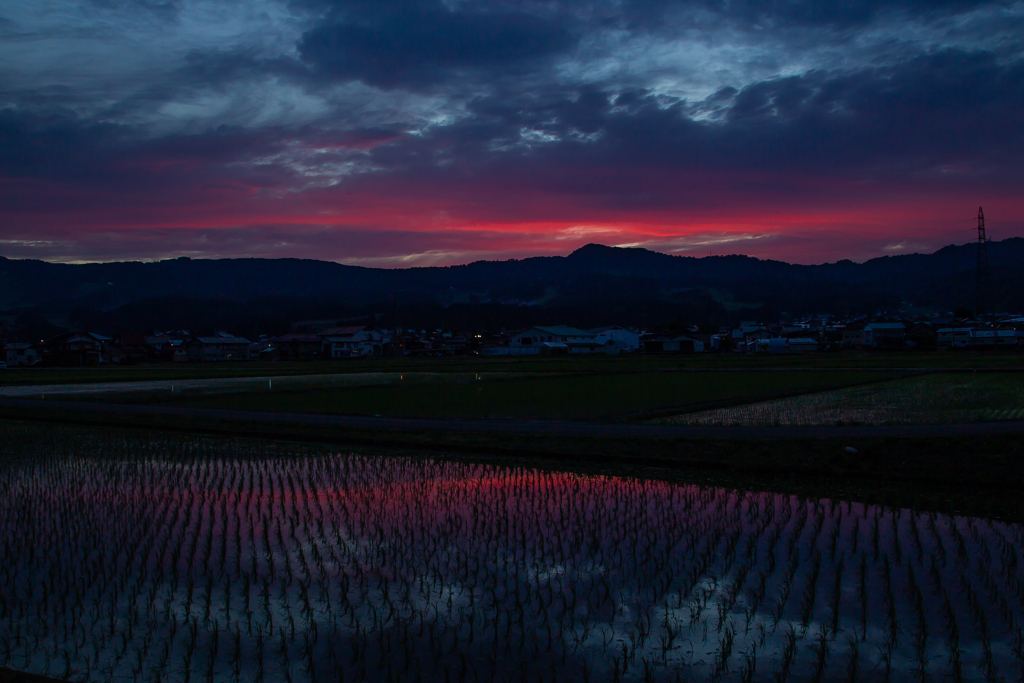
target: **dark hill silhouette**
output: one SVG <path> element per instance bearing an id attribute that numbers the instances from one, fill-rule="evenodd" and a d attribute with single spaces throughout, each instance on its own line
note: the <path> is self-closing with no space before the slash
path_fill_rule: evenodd
<path id="1" fill-rule="evenodd" d="M 386 320 L 397 306 L 400 320 L 417 327 L 457 326 L 489 329 L 545 322 L 654 325 L 679 320 L 716 324 L 744 318 L 774 319 L 779 313 L 871 313 L 908 307 L 944 310 L 972 306 L 976 244 L 948 246 L 932 254 L 891 255 L 859 263 L 848 261 L 808 266 L 736 255 L 699 258 L 669 255 L 638 248 L 619 248 L 589 244 L 564 257 L 537 257 L 496 262 L 480 261 L 458 266 L 398 269 L 377 269 L 298 259 L 175 259 L 149 263 L 123 262 L 73 265 L 0 258 L 0 308 L 10 319 L 43 316 L 52 323 L 98 330 L 229 327 L 276 333 L 296 319 L 319 317 Z M 989 243 L 993 277 L 993 308 L 998 311 L 1024 311 L 1024 238 Z"/>

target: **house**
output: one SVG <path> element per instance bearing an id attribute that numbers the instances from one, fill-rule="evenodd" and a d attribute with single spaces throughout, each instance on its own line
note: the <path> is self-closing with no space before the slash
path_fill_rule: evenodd
<path id="1" fill-rule="evenodd" d="M 603 327 L 590 330 L 596 337 L 597 342 L 603 344 L 607 347 L 609 343 L 613 343 L 619 352 L 630 353 L 639 351 L 640 347 L 640 336 L 639 332 L 625 328 L 616 326 L 610 327 Z"/>
<path id="2" fill-rule="evenodd" d="M 806 330 L 817 331 L 824 329 L 829 323 L 829 316 L 818 316 L 817 317 L 809 318 L 804 324 Z"/>
<path id="3" fill-rule="evenodd" d="M 968 344 L 970 348 L 984 348 L 986 349 L 995 348 L 997 339 L 996 329 L 973 329 L 970 334 Z"/>
<path id="4" fill-rule="evenodd" d="M 105 344 L 109 342 L 111 338 L 89 332 L 59 334 L 43 342 L 40 347 L 40 354 L 43 364 L 50 366 L 61 366 L 80 367 L 88 365 L 93 365 L 103 362 L 103 355 Z"/>
<path id="5" fill-rule="evenodd" d="M 842 332 L 841 346 L 849 348 L 861 347 L 865 345 L 865 328 L 867 324 L 864 320 L 855 320 L 846 324 Z"/>
<path id="6" fill-rule="evenodd" d="M 772 338 L 772 333 L 766 325 L 752 322 L 743 322 L 739 327 L 732 330 L 733 349 L 747 351 L 756 351 L 759 349 L 764 350 L 768 339 Z"/>
<path id="7" fill-rule="evenodd" d="M 368 326 L 331 327 L 319 334 L 321 345 L 321 357 L 334 359 L 343 358 L 381 356 L 383 352 L 383 347 L 388 341 L 380 331 Z"/>
<path id="8" fill-rule="evenodd" d="M 1018 331 L 1013 328 L 1003 328 L 997 330 L 996 346 L 999 347 L 1016 346 L 1018 343 Z"/>
<path id="9" fill-rule="evenodd" d="M 123 364 L 137 364 L 149 360 L 150 352 L 146 336 L 141 332 L 118 332 L 113 338 L 109 347 L 109 360 L 114 363 Z"/>
<path id="10" fill-rule="evenodd" d="M 509 355 L 508 338 L 503 334 L 497 334 L 479 338 L 479 355 L 490 356 L 505 356 Z"/>
<path id="11" fill-rule="evenodd" d="M 767 340 L 772 336 L 770 331 L 766 325 L 753 321 L 744 321 L 737 327 L 731 329 L 730 334 L 733 348 L 737 350 L 752 350 L 756 348 L 756 342 L 759 340 Z"/>
<path id="12" fill-rule="evenodd" d="M 292 322 L 290 326 L 290 332 L 304 334 L 322 334 L 328 330 L 337 327 L 340 322 L 336 319 L 326 319 L 324 320 L 305 320 Z"/>
<path id="13" fill-rule="evenodd" d="M 402 342 L 403 355 L 407 355 L 417 357 L 422 357 L 439 355 L 439 350 L 435 347 L 434 340 L 430 338 L 424 333 L 423 335 L 414 335 L 405 337 Z"/>
<path id="14" fill-rule="evenodd" d="M 273 338 L 270 343 L 271 347 L 276 347 L 278 353 L 277 358 L 281 360 L 312 360 L 317 359 L 321 356 L 323 345 L 321 337 L 317 334 L 309 333 L 297 333 L 293 332 L 285 335 Z M 270 357 L 261 354 L 262 359 Z"/>
<path id="15" fill-rule="evenodd" d="M 874 322 L 867 324 L 864 328 L 864 346 L 875 348 L 893 348 L 902 347 L 906 330 L 905 324 L 898 322 Z"/>
<path id="16" fill-rule="evenodd" d="M 838 323 L 828 325 L 820 331 L 818 336 L 819 344 L 825 343 L 825 349 L 840 348 L 842 344 L 843 336 L 845 329 L 845 325 Z"/>
<path id="17" fill-rule="evenodd" d="M 28 367 L 33 365 L 39 361 L 39 354 L 35 344 L 28 342 L 12 342 L 5 345 L 4 350 L 4 358 L 8 367 Z"/>
<path id="18" fill-rule="evenodd" d="M 938 338 L 937 332 L 933 326 L 927 322 L 919 322 L 911 325 L 907 331 L 905 342 L 908 347 L 919 349 L 932 349 L 936 347 Z"/>
<path id="19" fill-rule="evenodd" d="M 951 346 L 954 348 L 968 348 L 971 344 L 971 338 L 975 328 L 969 327 L 957 327 L 952 330 L 953 341 Z"/>
<path id="20" fill-rule="evenodd" d="M 778 337 L 767 340 L 767 353 L 800 353 L 817 351 L 819 347 L 818 341 L 809 337 L 794 337 L 790 338 L 782 337 Z"/>
<path id="21" fill-rule="evenodd" d="M 666 342 L 667 351 L 674 350 L 679 353 L 703 353 L 706 347 L 705 342 L 697 338 L 687 335 L 683 335 L 674 338 Z"/>
<path id="22" fill-rule="evenodd" d="M 788 339 L 788 351 L 791 353 L 797 353 L 814 352 L 819 350 L 819 344 L 817 340 L 807 337 L 796 337 Z"/>
<path id="23" fill-rule="evenodd" d="M 603 352 L 605 344 L 597 341 L 597 334 L 568 326 L 556 326 L 532 327 L 517 333 L 511 337 L 509 348 L 510 355 L 529 355 L 541 353 L 544 348 L 548 352 L 561 350 L 563 344 L 567 353 L 573 354 Z"/>
<path id="24" fill-rule="evenodd" d="M 190 335 L 186 332 L 178 332 L 174 333 L 160 334 L 145 337 L 149 359 L 154 360 L 167 361 L 174 360 L 174 355 L 181 347 L 184 342 Z M 185 358 L 187 361 L 187 353 Z"/>
<path id="25" fill-rule="evenodd" d="M 944 327 L 936 331 L 937 342 L 940 347 L 955 348 L 969 348 L 984 349 L 989 348 L 1017 346 L 1019 331 L 1011 327 L 993 328 L 964 327 Z"/>
<path id="26" fill-rule="evenodd" d="M 643 352 L 649 354 L 672 353 L 701 353 L 705 351 L 706 346 L 704 341 L 688 335 L 677 336 L 673 337 L 669 335 L 655 335 L 643 340 Z"/>
<path id="27" fill-rule="evenodd" d="M 979 329 L 976 328 L 971 331 L 968 345 L 972 348 L 990 349 L 1000 347 L 1015 346 L 1017 343 L 1017 331 L 1013 329 L 995 329 L 991 328 Z"/>
<path id="28" fill-rule="evenodd" d="M 223 333 L 217 336 L 207 337 L 193 337 L 184 344 L 189 362 L 241 361 L 250 359 L 251 342 L 247 339 L 228 335 Z"/>
<path id="29" fill-rule="evenodd" d="M 671 335 L 666 334 L 648 333 L 644 333 L 641 338 L 641 343 L 640 351 L 646 354 L 655 353 L 660 353 L 664 352 L 664 342 L 670 339 Z"/>
<path id="30" fill-rule="evenodd" d="M 461 355 L 468 353 L 470 340 L 463 336 L 455 336 L 450 333 L 444 333 L 439 339 L 435 340 L 435 345 L 440 355 L 448 356 Z"/>
<path id="31" fill-rule="evenodd" d="M 269 341 L 265 341 L 258 344 L 254 344 L 250 354 L 251 358 L 260 362 L 273 362 L 280 361 L 282 357 L 280 349 Z"/>
<path id="32" fill-rule="evenodd" d="M 469 354 L 471 341 L 467 337 L 454 335 L 450 332 L 435 330 L 431 332 L 422 329 L 419 333 L 412 332 L 399 335 L 393 339 L 384 339 L 383 343 L 389 354 L 396 353 L 400 355 L 439 357 Z"/>

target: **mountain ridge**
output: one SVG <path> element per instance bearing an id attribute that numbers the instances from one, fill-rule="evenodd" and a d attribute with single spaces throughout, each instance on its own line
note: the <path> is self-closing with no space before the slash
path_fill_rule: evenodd
<path id="1" fill-rule="evenodd" d="M 652 324 L 682 318 L 706 323 L 727 322 L 741 314 L 769 319 L 782 314 L 832 313 L 842 315 L 904 309 L 950 310 L 973 306 L 976 243 L 946 246 L 930 254 L 887 255 L 859 263 L 847 260 L 808 266 L 741 255 L 698 257 L 595 244 L 587 244 L 566 256 L 543 256 L 445 266 L 387 269 L 294 258 L 191 259 L 72 264 L 0 257 L 0 310 L 15 327 L 19 316 L 37 316 L 59 326 L 98 326 L 106 331 L 127 327 L 162 327 L 158 309 L 183 300 L 199 310 L 205 302 L 236 302 L 241 315 L 228 316 L 229 306 L 220 306 L 217 320 L 195 311 L 193 327 L 241 324 L 243 318 L 262 319 L 267 327 L 281 327 L 301 313 L 341 318 L 362 315 L 380 319 L 397 311 L 431 327 L 454 324 L 453 315 L 465 324 L 492 324 L 504 317 L 518 322 L 601 322 L 596 324 Z M 992 273 L 992 309 L 1024 311 L 1024 238 L 1012 238 L 988 244 Z M 147 301 L 154 302 L 152 315 L 140 317 Z M 187 324 L 188 315 L 168 316 Z"/>

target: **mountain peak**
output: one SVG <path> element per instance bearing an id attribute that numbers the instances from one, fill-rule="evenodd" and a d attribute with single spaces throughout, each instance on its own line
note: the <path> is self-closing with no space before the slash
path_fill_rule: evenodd
<path id="1" fill-rule="evenodd" d="M 619 247 L 609 246 L 596 243 L 589 243 L 571 252 L 568 258 L 574 258 L 596 256 L 605 256 L 614 251 L 624 251 L 624 249 Z"/>

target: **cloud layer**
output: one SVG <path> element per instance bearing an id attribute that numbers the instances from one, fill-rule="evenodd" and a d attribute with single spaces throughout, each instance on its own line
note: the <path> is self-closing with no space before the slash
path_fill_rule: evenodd
<path id="1" fill-rule="evenodd" d="M 215 0 L 56 0 L 44 9 L 29 2 L 0 9 L 0 255 L 73 261 L 198 256 L 301 256 L 380 265 L 434 264 L 568 251 L 587 242 L 639 245 L 677 253 L 743 253 L 810 263 L 921 250 L 970 239 L 971 218 L 982 203 L 995 238 L 1024 235 L 1024 169 L 1024 2 L 784 2 L 739 2 L 395 0 L 262 0 L 244 5 Z"/>

